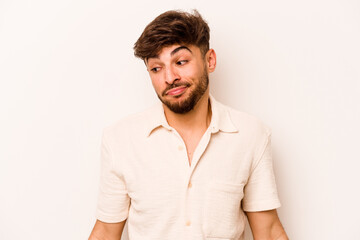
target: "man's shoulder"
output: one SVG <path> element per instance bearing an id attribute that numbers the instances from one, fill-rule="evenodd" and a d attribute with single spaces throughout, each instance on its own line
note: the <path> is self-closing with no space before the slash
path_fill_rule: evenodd
<path id="1" fill-rule="evenodd" d="M 263 135 L 270 135 L 271 133 L 271 128 L 266 124 L 259 118 L 256 116 L 240 110 L 234 108 L 230 106 L 226 105 L 222 103 L 218 103 L 221 107 L 226 112 L 228 113 L 231 120 L 231 121 L 238 130 L 239 133 L 242 133 L 247 132 L 251 134 L 255 134 L 257 133 Z"/>
<path id="2" fill-rule="evenodd" d="M 130 114 L 104 127 L 103 131 L 105 135 L 106 135 L 118 138 L 121 137 L 125 137 L 130 135 L 134 135 L 141 134 L 145 132 L 149 122 L 153 115 L 154 110 L 159 106 L 155 105 L 154 105 L 142 111 L 136 113 Z"/>

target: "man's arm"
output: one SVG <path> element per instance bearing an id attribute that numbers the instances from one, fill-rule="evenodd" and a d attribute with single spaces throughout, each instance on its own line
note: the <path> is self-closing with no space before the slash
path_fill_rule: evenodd
<path id="1" fill-rule="evenodd" d="M 91 234 L 89 238 L 89 240 L 120 240 L 126 220 L 123 221 L 119 223 L 107 223 L 97 220 Z"/>
<path id="2" fill-rule="evenodd" d="M 278 217 L 276 210 L 269 210 L 271 211 L 250 212 L 246 212 L 252 232 L 254 240 L 289 240 L 286 234 Z"/>

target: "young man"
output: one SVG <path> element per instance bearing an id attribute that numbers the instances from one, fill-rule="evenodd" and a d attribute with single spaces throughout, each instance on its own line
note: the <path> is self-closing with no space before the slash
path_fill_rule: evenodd
<path id="1" fill-rule="evenodd" d="M 125 222 L 128 221 L 128 232 L 130 240 L 223 239 L 240 240 L 244 238 L 244 227 L 247 216 L 255 239 L 263 239 L 284 240 L 288 239 L 279 220 L 275 209 L 280 206 L 273 173 L 269 129 L 254 117 L 227 107 L 216 101 L 209 93 L 209 74 L 216 69 L 216 55 L 214 50 L 209 48 L 209 27 L 197 11 L 192 14 L 178 11 L 169 11 L 160 15 L 148 25 L 134 46 L 135 56 L 144 60 L 156 93 L 161 102 L 147 111 L 128 117 L 105 129 L 102 141 L 102 167 L 99 200 L 97 212 L 97 221 L 89 239 L 94 240 L 120 240 Z"/>

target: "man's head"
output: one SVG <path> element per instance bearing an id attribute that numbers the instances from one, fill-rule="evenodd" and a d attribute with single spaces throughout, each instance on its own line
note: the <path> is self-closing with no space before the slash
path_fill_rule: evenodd
<path id="1" fill-rule="evenodd" d="M 149 58 L 157 56 L 161 49 L 165 47 L 177 44 L 184 45 L 193 45 L 199 47 L 204 57 L 209 49 L 210 30 L 208 25 L 195 9 L 193 14 L 185 12 L 172 10 L 161 14 L 148 24 L 134 46 L 134 55 L 146 61 Z"/>
<path id="2" fill-rule="evenodd" d="M 168 109 L 175 113 L 183 114 L 191 111 L 208 90 L 208 86 L 209 82 L 208 73 L 214 71 L 216 63 L 216 56 L 214 50 L 209 48 L 209 27 L 196 10 L 193 14 L 177 11 L 168 11 L 155 18 L 146 28 L 134 46 L 135 56 L 144 60 L 155 90 L 159 98 Z"/>

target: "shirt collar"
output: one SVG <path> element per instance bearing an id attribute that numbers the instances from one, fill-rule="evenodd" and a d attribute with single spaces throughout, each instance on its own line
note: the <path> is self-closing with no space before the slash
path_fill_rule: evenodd
<path id="1" fill-rule="evenodd" d="M 237 128 L 231 120 L 231 116 L 227 107 L 215 100 L 215 99 L 210 93 L 210 102 L 211 106 L 212 114 L 211 122 L 209 127 L 212 133 L 215 133 L 219 131 L 231 133 L 238 132 Z M 158 101 L 158 103 L 148 110 L 149 111 L 146 116 L 148 117 L 146 125 L 146 136 L 150 136 L 153 132 L 162 127 L 170 131 L 174 129 L 168 124 L 166 119 L 162 103 Z"/>

